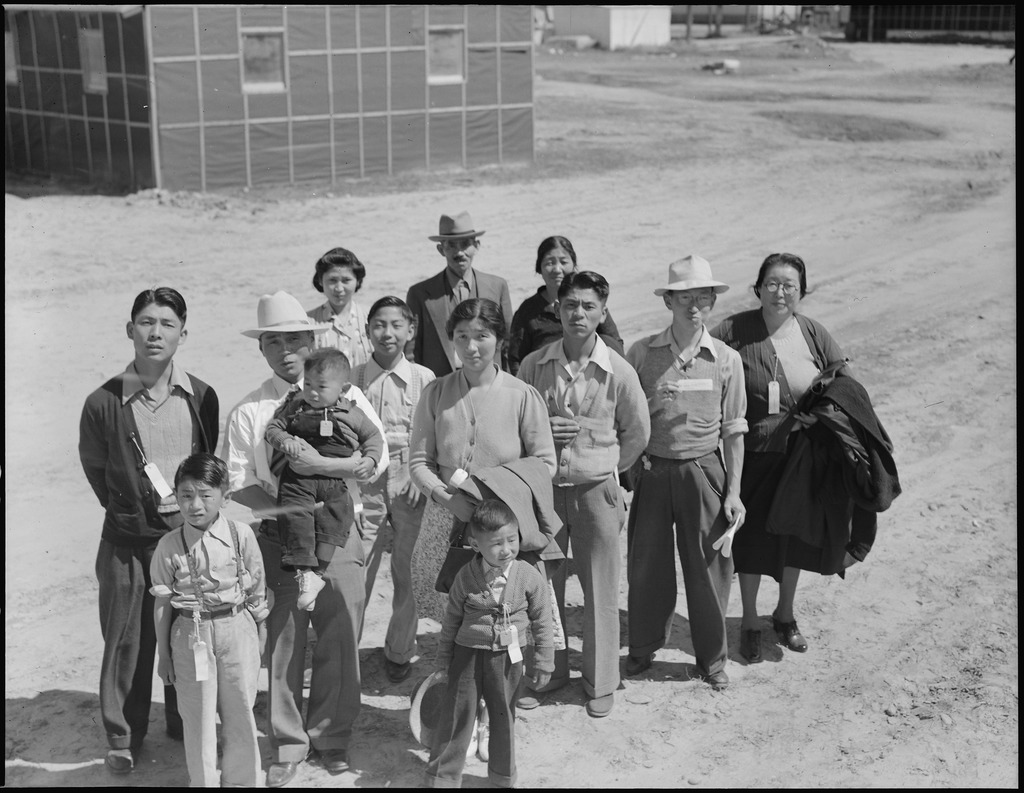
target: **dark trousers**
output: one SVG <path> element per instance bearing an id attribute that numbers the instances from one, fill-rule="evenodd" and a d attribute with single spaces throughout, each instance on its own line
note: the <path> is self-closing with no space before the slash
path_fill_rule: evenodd
<path id="1" fill-rule="evenodd" d="M 523 662 L 512 663 L 507 652 L 476 649 L 455 645 L 448 673 L 448 681 L 426 774 L 431 787 L 459 787 L 476 719 L 478 702 L 482 695 L 486 704 L 490 721 L 488 779 L 497 787 L 513 787 L 516 779 L 514 736 L 515 707 L 514 696 L 523 672 Z"/>
<path id="2" fill-rule="evenodd" d="M 688 615 L 698 671 L 705 675 L 723 670 L 726 662 L 727 646 L 725 617 L 733 572 L 732 559 L 724 557 L 711 546 L 725 532 L 727 525 L 722 506 L 725 478 L 724 466 L 718 454 L 712 453 L 695 460 L 680 461 L 651 457 L 651 470 L 645 470 L 635 487 L 628 523 L 627 577 L 628 581 L 629 651 L 634 656 L 646 655 L 664 646 L 667 642 L 675 610 L 677 592 L 673 546 L 677 544 L 684 580 Z"/>
<path id="3" fill-rule="evenodd" d="M 99 588 L 99 616 L 104 645 L 100 682 L 100 699 L 101 713 L 110 749 L 139 749 L 148 730 L 156 647 L 156 637 L 153 616 L 154 599 L 150 593 L 150 563 L 156 544 L 140 547 L 117 546 L 101 538 L 95 566 Z M 168 728 L 181 732 L 181 720 L 178 714 L 176 693 L 173 686 L 164 686 L 165 716 Z"/>
<path id="4" fill-rule="evenodd" d="M 352 523 L 352 518 L 347 485 L 343 479 L 323 476 L 299 476 L 286 467 L 281 476 L 278 500 L 279 506 L 289 508 L 278 517 L 278 530 L 282 548 L 281 562 L 285 569 L 323 567 L 322 562 L 330 562 L 330 557 L 318 559 L 316 552 L 318 541 L 330 546 L 345 546 Z M 322 502 L 322 507 L 316 508 L 317 502 Z"/>
<path id="5" fill-rule="evenodd" d="M 313 612 L 297 609 L 298 584 L 293 576 L 281 569 L 281 547 L 272 531 L 269 537 L 262 528 L 258 538 L 263 557 L 267 583 L 274 596 L 273 606 L 267 619 L 269 727 L 271 762 L 302 762 L 311 747 L 318 750 L 346 749 L 361 705 L 361 684 L 358 646 L 364 608 L 364 557 L 362 543 L 357 531 L 350 531 L 345 546 L 339 547 L 324 571 L 324 589 L 319 592 Z M 312 675 L 305 718 L 302 705 L 308 627 L 311 623 L 318 638 L 312 655 Z"/>

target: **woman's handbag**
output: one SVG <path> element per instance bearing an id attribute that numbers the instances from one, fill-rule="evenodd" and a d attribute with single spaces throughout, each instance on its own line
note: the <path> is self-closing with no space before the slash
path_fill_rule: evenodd
<path id="1" fill-rule="evenodd" d="M 453 537 L 435 583 L 435 590 L 440 593 L 448 594 L 458 572 L 475 556 L 476 551 L 469 547 L 464 547 L 463 542 L 465 524 L 457 519 L 452 531 Z"/>

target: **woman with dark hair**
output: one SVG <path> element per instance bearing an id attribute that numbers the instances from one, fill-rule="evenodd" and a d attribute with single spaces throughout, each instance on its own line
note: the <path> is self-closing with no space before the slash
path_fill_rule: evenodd
<path id="1" fill-rule="evenodd" d="M 353 299 L 361 287 L 365 276 L 365 267 L 354 253 L 344 248 L 338 247 L 330 250 L 317 260 L 312 282 L 315 289 L 325 295 L 326 302 L 306 314 L 318 323 L 330 323 L 327 332 L 316 335 L 316 348 L 331 347 L 341 350 L 346 356 L 352 368 L 367 362 L 372 354 L 373 348 L 366 334 L 366 314 Z"/>
<path id="2" fill-rule="evenodd" d="M 576 252 L 568 238 L 561 236 L 550 236 L 542 241 L 538 249 L 535 270 L 542 278 L 544 283 L 535 294 L 525 300 L 515 313 L 512 320 L 508 353 L 509 368 L 512 374 L 517 374 L 521 362 L 528 354 L 562 337 L 562 328 L 556 306 L 558 289 L 562 280 L 568 273 L 578 271 Z M 610 312 L 598 328 L 598 333 L 606 343 L 620 355 L 624 355 L 623 344 Z"/>
<path id="3" fill-rule="evenodd" d="M 757 612 L 757 596 L 762 575 L 771 575 L 780 585 L 779 600 L 771 619 L 779 642 L 792 651 L 805 652 L 808 646 L 795 621 L 793 606 L 801 569 L 828 574 L 822 567 L 822 551 L 794 536 L 769 533 L 765 524 L 785 466 L 793 433 L 807 428 L 817 419 L 797 412 L 797 406 L 817 375 L 829 366 L 845 360 L 841 349 L 822 325 L 798 312 L 802 298 L 808 294 L 806 268 L 802 258 L 788 253 L 770 254 L 761 265 L 753 290 L 760 301 L 760 308 L 742 312 L 725 319 L 711 334 L 741 353 L 748 403 L 741 500 L 747 509 L 746 522 L 734 538 L 733 554 L 740 585 L 743 610 L 740 653 L 750 664 L 762 661 L 760 623 Z M 857 560 L 847 551 L 843 567 Z"/>
<path id="4" fill-rule="evenodd" d="M 433 588 L 450 543 L 450 535 L 456 518 L 468 522 L 476 505 L 471 498 L 448 487 L 454 476 L 456 485 L 469 474 L 531 456 L 541 459 L 552 476 L 556 473 L 555 451 L 546 405 L 536 389 L 500 369 L 501 348 L 506 339 L 506 325 L 499 305 L 490 299 L 476 298 L 460 302 L 448 319 L 446 330 L 463 364 L 461 369 L 425 385 L 416 408 L 411 434 L 409 467 L 412 480 L 428 498 L 412 562 L 413 587 L 419 616 L 441 622 L 448 598 Z"/>

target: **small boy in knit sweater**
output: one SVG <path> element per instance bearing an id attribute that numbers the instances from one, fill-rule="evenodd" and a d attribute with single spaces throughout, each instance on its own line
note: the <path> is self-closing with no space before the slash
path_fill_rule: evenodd
<path id="1" fill-rule="evenodd" d="M 515 693 L 523 672 L 522 651 L 529 627 L 535 640 L 534 688 L 546 686 L 554 667 L 552 613 L 547 583 L 535 566 L 516 558 L 519 551 L 519 525 L 514 513 L 504 502 L 489 498 L 478 505 L 468 526 L 469 544 L 478 554 L 458 573 L 451 588 L 439 642 L 437 668 L 448 678 L 429 762 L 426 769 L 427 784 L 432 787 L 459 787 L 474 728 L 479 698 L 483 697 L 490 719 L 488 778 L 497 787 L 513 787 L 516 780 L 514 743 Z"/>

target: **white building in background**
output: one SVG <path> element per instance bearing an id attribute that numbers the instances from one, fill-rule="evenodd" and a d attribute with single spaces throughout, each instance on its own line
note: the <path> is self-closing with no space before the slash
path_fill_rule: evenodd
<path id="1" fill-rule="evenodd" d="M 602 49 L 612 50 L 639 47 L 661 47 L 670 44 L 672 7 L 665 5 L 608 5 L 594 6 L 572 5 L 556 5 L 548 7 L 552 10 L 554 33 L 558 36 L 576 36 L 585 35 L 595 40 Z"/>

